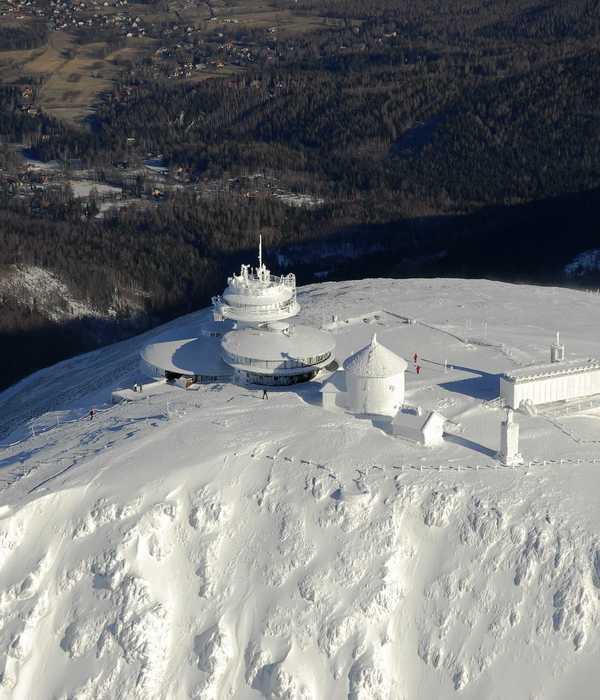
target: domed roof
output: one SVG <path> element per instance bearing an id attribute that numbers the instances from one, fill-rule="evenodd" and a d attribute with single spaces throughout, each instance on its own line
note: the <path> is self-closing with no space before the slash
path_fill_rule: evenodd
<path id="1" fill-rule="evenodd" d="M 379 343 L 374 333 L 371 343 L 345 360 L 343 367 L 345 371 L 360 377 L 390 377 L 404 372 L 407 368 L 407 362 L 401 357 Z"/>

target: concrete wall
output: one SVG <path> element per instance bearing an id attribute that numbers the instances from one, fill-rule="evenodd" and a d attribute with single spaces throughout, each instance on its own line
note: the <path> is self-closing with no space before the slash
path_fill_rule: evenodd
<path id="1" fill-rule="evenodd" d="M 529 400 L 536 405 L 585 397 L 600 393 L 600 369 L 591 369 L 587 371 L 559 376 L 541 378 L 536 380 L 513 383 L 501 377 L 500 384 L 501 395 L 507 406 L 518 409 L 523 400 Z"/>
<path id="2" fill-rule="evenodd" d="M 359 414 L 370 414 L 394 416 L 404 401 L 404 372 L 388 378 L 358 377 L 348 372 L 346 376 L 347 396 L 347 407 L 351 412 Z"/>

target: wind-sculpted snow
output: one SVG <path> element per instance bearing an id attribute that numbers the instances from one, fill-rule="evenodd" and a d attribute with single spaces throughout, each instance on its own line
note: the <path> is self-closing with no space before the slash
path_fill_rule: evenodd
<path id="1" fill-rule="evenodd" d="M 127 505 L 102 499 L 83 518 L 63 521 L 73 538 L 58 557 L 50 552 L 24 569 L 5 554 L 5 570 L 23 571 L 2 594 L 2 686 L 5 697 L 27 697 L 47 655 L 62 673 L 41 697 L 112 698 L 228 697 L 252 688 L 259 698 L 363 698 L 418 697 L 410 679 L 422 675 L 443 694 L 473 687 L 476 698 L 479 678 L 495 678 L 495 666 L 504 667 L 507 659 L 531 649 L 567 664 L 591 642 L 596 649 L 595 629 L 598 623 L 598 549 L 591 538 L 532 509 L 516 509 L 476 495 L 476 488 L 439 483 L 399 483 L 391 494 L 373 488 L 368 498 L 312 500 L 300 510 L 294 498 L 278 496 L 262 506 L 235 491 L 234 461 L 222 486 L 181 491 L 175 499 L 155 501 L 156 493 Z M 25 543 L 38 513 L 21 514 Z M 82 536 L 81 522 L 93 523 Z"/>
<path id="2" fill-rule="evenodd" d="M 409 376 L 408 390 L 453 407 L 457 440 L 428 451 L 389 436 L 370 421 L 319 409 L 311 390 L 271 392 L 267 402 L 254 391 L 230 385 L 188 393 L 174 388 L 168 409 L 163 398 L 108 408 L 93 419 L 59 425 L 0 454 L 4 470 L 19 469 L 0 499 L 0 698 L 19 700 L 173 700 L 270 699 L 285 700 L 411 700 L 415 698 L 593 698 L 600 679 L 600 556 L 598 474 L 594 443 L 577 443 L 542 417 L 522 418 L 523 448 L 537 460 L 515 469 L 503 467 L 481 451 L 494 443 L 501 410 L 449 389 L 414 384 Z M 383 299 L 366 282 L 348 286 L 338 303 L 351 308 Z M 497 351 L 472 347 L 464 351 L 474 365 Z M 348 354 L 360 344 L 347 329 L 339 337 Z M 344 285 L 324 285 L 331 295 Z M 509 362 L 500 351 L 494 361 Z M 308 291 L 304 306 L 312 313 Z"/>

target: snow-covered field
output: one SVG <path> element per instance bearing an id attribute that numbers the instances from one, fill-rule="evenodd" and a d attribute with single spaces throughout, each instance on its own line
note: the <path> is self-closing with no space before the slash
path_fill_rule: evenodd
<path id="1" fill-rule="evenodd" d="M 122 188 L 96 182 L 92 180 L 70 180 L 69 183 L 72 189 L 74 197 L 79 198 L 88 198 L 94 190 L 98 196 L 120 195 L 122 192 Z"/>
<path id="2" fill-rule="evenodd" d="M 46 700 L 229 698 L 335 699 L 508 698 L 523 699 L 597 698 L 600 681 L 600 416 L 593 407 L 572 406 L 570 412 L 519 417 L 524 467 L 503 468 L 494 457 L 499 441 L 498 372 L 545 359 L 555 330 L 559 328 L 570 358 L 600 356 L 600 296 L 575 291 L 462 280 L 366 280 L 315 285 L 300 290 L 301 320 L 329 326 L 336 337 L 338 361 L 366 343 L 375 329 L 379 340 L 407 358 L 419 352 L 423 373 L 407 375 L 407 401 L 442 411 L 450 421 L 445 446 L 426 450 L 388 435 L 368 420 L 319 408 L 319 382 L 270 393 L 268 402 L 256 391 L 231 385 L 205 386 L 195 393 L 175 388 L 133 403 L 108 406 L 111 389 L 138 381 L 136 358 L 139 348 L 161 329 L 41 371 L 0 395 L 0 480 L 0 698 Z M 85 417 L 91 406 L 101 409 L 92 421 Z"/>

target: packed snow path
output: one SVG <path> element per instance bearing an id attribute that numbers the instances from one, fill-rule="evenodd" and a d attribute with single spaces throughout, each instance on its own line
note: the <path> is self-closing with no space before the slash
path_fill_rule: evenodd
<path id="1" fill-rule="evenodd" d="M 117 384 L 137 381 L 135 354 L 143 340 L 135 339 L 51 368 L 0 396 L 0 411 L 11 423 L 0 456 L 0 608 L 0 699 L 199 698 L 382 699 L 395 698 L 596 698 L 598 685 L 600 558 L 600 455 L 596 443 L 598 419 L 593 407 L 565 416 L 520 416 L 525 466 L 513 469 L 500 466 L 495 458 L 501 409 L 494 399 L 495 376 L 515 364 L 499 348 L 503 344 L 538 362 L 558 324 L 572 354 L 595 355 L 598 298 L 576 292 L 465 281 L 380 281 L 317 285 L 303 292 L 304 315 L 318 322 L 324 314 L 368 319 L 336 330 L 340 360 L 366 343 L 375 326 L 378 337 L 408 358 L 415 351 L 433 361 L 420 376 L 408 374 L 407 391 L 412 399 L 440 409 L 452 419 L 451 437 L 441 449 L 425 450 L 388 435 L 367 420 L 319 408 L 317 385 L 270 392 L 266 402 L 259 392 L 225 384 L 104 408 L 91 420 L 85 416 L 91 406 L 101 407 Z M 479 326 L 487 321 L 487 346 L 452 340 L 434 325 L 462 337 L 466 325 Z M 371 311 L 383 307 L 426 321 L 415 327 Z M 26 411 L 37 416 L 34 421 L 12 420 Z M 444 374 L 444 358 L 454 367 Z"/>

